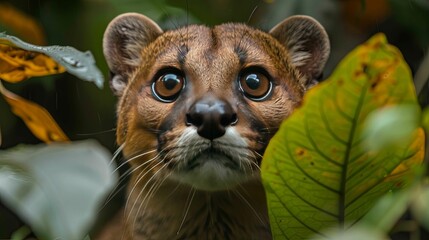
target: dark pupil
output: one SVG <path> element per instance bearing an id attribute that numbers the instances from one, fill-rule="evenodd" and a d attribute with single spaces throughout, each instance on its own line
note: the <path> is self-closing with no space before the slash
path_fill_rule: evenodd
<path id="1" fill-rule="evenodd" d="M 173 90 L 180 82 L 180 80 L 177 75 L 173 74 L 168 74 L 164 76 L 162 80 L 163 83 L 165 88 L 168 90 Z"/>
<path id="2" fill-rule="evenodd" d="M 245 80 L 247 85 L 250 89 L 255 90 L 259 88 L 260 86 L 260 80 L 256 74 L 251 74 L 247 76 Z"/>

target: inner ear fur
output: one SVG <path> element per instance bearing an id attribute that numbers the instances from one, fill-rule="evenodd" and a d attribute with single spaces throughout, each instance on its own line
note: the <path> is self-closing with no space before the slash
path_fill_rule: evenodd
<path id="1" fill-rule="evenodd" d="M 103 41 L 103 52 L 111 73 L 111 78 L 110 85 L 114 93 L 119 96 L 122 95 L 123 91 L 127 85 L 129 76 L 141 62 L 142 49 L 163 33 L 162 29 L 153 21 L 146 16 L 136 13 L 127 13 L 118 16 L 109 23 L 104 34 Z"/>
<path id="2" fill-rule="evenodd" d="M 281 43 L 287 50 L 292 64 L 306 77 L 305 84 L 306 86 L 313 84 L 315 80 L 319 79 L 322 74 L 325 64 L 329 56 L 330 50 L 330 45 L 328 36 L 322 25 L 316 20 L 308 16 L 298 15 L 287 18 L 271 29 L 269 33 Z"/>

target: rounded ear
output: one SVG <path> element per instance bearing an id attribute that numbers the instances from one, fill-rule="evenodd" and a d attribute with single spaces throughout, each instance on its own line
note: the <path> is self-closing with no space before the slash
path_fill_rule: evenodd
<path id="1" fill-rule="evenodd" d="M 103 41 L 103 52 L 111 73 L 110 85 L 114 93 L 119 96 L 122 94 L 128 82 L 129 76 L 137 66 L 140 66 L 142 50 L 145 47 L 163 33 L 162 29 L 153 21 L 146 16 L 136 13 L 127 13 L 118 16 L 110 22 L 104 34 Z"/>
<path id="2" fill-rule="evenodd" d="M 308 16 L 298 15 L 287 18 L 271 29 L 269 33 L 281 43 L 287 50 L 293 65 L 300 70 L 300 72 L 306 76 L 306 85 L 310 85 L 312 84 L 321 77 L 324 67 L 330 52 L 330 45 L 328 36 L 322 25 L 316 20 Z"/>

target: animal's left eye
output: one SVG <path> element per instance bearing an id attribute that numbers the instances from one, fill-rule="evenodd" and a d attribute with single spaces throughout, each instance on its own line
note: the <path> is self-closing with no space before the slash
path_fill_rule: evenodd
<path id="1" fill-rule="evenodd" d="M 163 74 L 156 79 L 152 84 L 152 92 L 155 97 L 159 100 L 165 102 L 173 102 L 179 95 L 184 86 L 185 82 L 185 79 L 183 75 L 178 73 L 166 72 L 168 73 Z"/>
<path id="2" fill-rule="evenodd" d="M 271 93 L 272 87 L 272 83 L 267 75 L 260 71 L 246 71 L 240 75 L 239 80 L 239 85 L 240 89 L 244 94 L 248 98 L 254 101 L 260 101 L 265 100 L 267 96 Z"/>

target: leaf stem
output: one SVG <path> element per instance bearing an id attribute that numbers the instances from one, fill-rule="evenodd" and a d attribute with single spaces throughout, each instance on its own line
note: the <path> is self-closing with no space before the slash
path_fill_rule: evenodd
<path id="1" fill-rule="evenodd" d="M 32 232 L 30 228 L 27 226 L 22 226 L 22 227 L 15 231 L 11 237 L 11 240 L 23 240 Z"/>
<path id="2" fill-rule="evenodd" d="M 344 230 L 345 219 L 346 197 L 346 189 L 348 166 L 353 146 L 353 141 L 356 131 L 356 129 L 359 117 L 367 91 L 366 87 L 360 96 L 359 101 L 356 108 L 355 114 L 353 118 L 348 141 L 347 142 L 347 146 L 346 151 L 344 157 L 343 166 L 341 175 L 338 207 L 339 207 L 338 213 L 339 227 Z"/>

